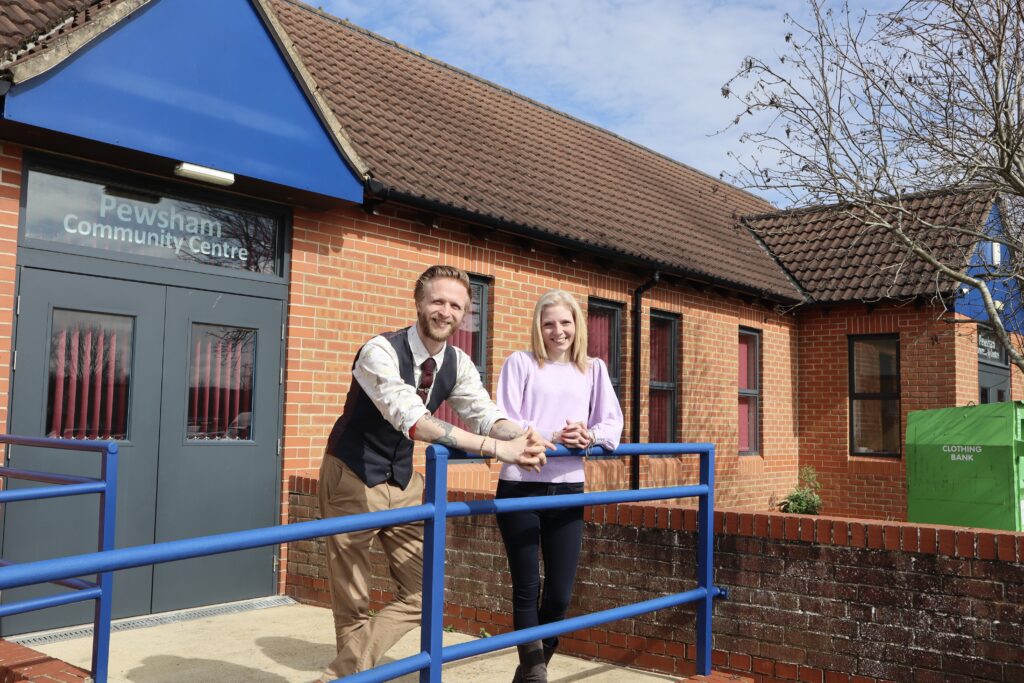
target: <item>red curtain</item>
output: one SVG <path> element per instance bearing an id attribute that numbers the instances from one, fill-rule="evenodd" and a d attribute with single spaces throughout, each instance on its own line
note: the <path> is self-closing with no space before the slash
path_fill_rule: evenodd
<path id="1" fill-rule="evenodd" d="M 588 344 L 587 353 L 589 357 L 602 359 L 611 368 L 611 328 L 613 315 L 612 311 L 595 307 L 591 307 L 588 311 Z"/>
<path id="2" fill-rule="evenodd" d="M 63 325 L 55 316 L 55 334 L 53 338 L 50 380 L 50 399 L 48 407 L 48 436 L 69 439 L 123 439 L 127 437 L 127 408 L 130 358 L 126 357 L 130 344 L 125 333 L 100 327 L 73 323 Z"/>
<path id="3" fill-rule="evenodd" d="M 474 312 L 466 316 L 462 325 L 450 339 L 449 343 L 469 354 L 474 363 L 478 363 L 479 359 L 473 357 L 475 345 L 475 337 L 477 333 L 469 329 L 471 318 Z M 436 417 L 461 429 L 467 429 L 465 425 L 445 401 L 440 405 L 435 413 Z"/>
<path id="4" fill-rule="evenodd" d="M 188 415 L 189 419 L 188 439 L 250 439 L 253 348 L 253 332 L 232 330 L 228 333 L 213 333 L 199 328 L 194 335 Z"/>
<path id="5" fill-rule="evenodd" d="M 671 343 L 671 320 L 652 319 L 651 323 L 650 344 L 650 382 L 674 382 L 670 367 L 672 354 Z"/>

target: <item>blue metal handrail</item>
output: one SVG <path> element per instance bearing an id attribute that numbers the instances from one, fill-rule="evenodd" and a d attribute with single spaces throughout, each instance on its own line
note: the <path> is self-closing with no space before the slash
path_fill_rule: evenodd
<path id="1" fill-rule="evenodd" d="M 639 455 L 668 456 L 686 454 L 700 454 L 700 481 L 699 485 L 624 491 L 612 491 L 523 499 L 506 499 L 460 503 L 447 501 L 447 469 L 450 453 L 445 447 L 433 446 L 427 449 L 426 501 L 422 505 L 179 540 L 0 567 L 0 590 L 14 587 L 167 562 L 425 520 L 422 638 L 421 653 L 345 678 L 352 683 L 387 680 L 419 670 L 421 682 L 440 683 L 441 664 L 490 651 L 681 604 L 697 603 L 697 673 L 709 674 L 711 658 L 711 615 L 713 598 L 726 595 L 724 590 L 712 584 L 712 535 L 714 451 L 713 444 L 629 444 L 610 452 L 594 449 L 590 455 Z M 698 497 L 698 564 L 697 589 L 454 646 L 443 647 L 444 559 L 446 518 L 527 509 L 543 509 L 685 497 Z M 94 679 L 99 683 L 106 682 L 107 660 L 99 664 L 94 661 Z M 561 446 L 548 454 L 554 456 L 580 455 Z M 109 621 L 105 638 L 109 644 Z"/>
<path id="2" fill-rule="evenodd" d="M 0 504 L 28 500 L 36 500 L 96 493 L 100 495 L 100 512 L 98 538 L 98 547 L 103 551 L 112 551 L 115 541 L 118 458 L 118 444 L 112 441 L 75 440 L 7 435 L 0 435 L 0 444 L 101 453 L 101 471 L 99 479 L 13 468 L 5 466 L 0 467 L 0 477 L 38 482 L 55 485 L 48 486 L 0 491 Z M 113 571 L 98 572 L 98 582 L 75 578 L 78 573 L 32 582 L 37 583 L 48 581 L 73 590 L 69 593 L 24 600 L 0 606 L 0 617 L 95 599 L 93 629 L 92 672 L 96 681 L 105 681 L 107 677 L 112 613 L 113 587 Z M 20 566 L 1 559 L 0 571 L 12 571 Z"/>

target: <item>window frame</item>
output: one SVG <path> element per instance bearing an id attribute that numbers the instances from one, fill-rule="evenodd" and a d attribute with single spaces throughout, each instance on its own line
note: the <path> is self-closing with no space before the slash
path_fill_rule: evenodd
<path id="1" fill-rule="evenodd" d="M 667 437 L 667 443 L 673 443 L 677 440 L 676 426 L 678 415 L 679 333 L 680 315 L 672 313 L 651 309 L 649 322 L 648 347 L 652 346 L 653 336 L 652 332 L 655 320 L 666 321 L 669 325 L 669 376 L 674 378 L 670 381 L 655 381 L 651 379 L 651 359 L 654 355 L 649 353 L 648 364 L 648 440 L 651 433 L 651 400 L 655 391 L 668 392 L 670 396 Z"/>
<path id="2" fill-rule="evenodd" d="M 754 438 L 748 438 L 749 449 L 738 449 L 738 454 L 743 456 L 750 455 L 756 456 L 761 454 L 762 448 L 762 417 L 761 413 L 762 403 L 761 398 L 763 373 L 762 372 L 762 331 L 752 328 L 740 326 L 738 332 L 738 336 L 746 335 L 754 339 L 754 353 L 755 363 L 754 367 L 755 389 L 738 387 L 738 398 L 753 398 L 755 402 L 753 425 L 748 425 L 748 436 L 753 429 Z"/>
<path id="3" fill-rule="evenodd" d="M 489 389 L 489 368 L 488 349 L 490 321 L 490 288 L 493 281 L 490 277 L 469 273 L 471 301 L 469 314 L 477 315 L 479 324 L 477 333 L 473 342 L 473 349 L 469 351 L 463 350 L 470 358 L 479 373 L 481 381 L 485 389 Z M 442 419 L 446 419 L 457 427 L 466 429 L 456 412 L 444 401 L 435 414 Z M 480 294 L 480 305 L 474 309 L 472 305 L 472 293 L 474 288 L 479 288 Z M 478 356 L 478 363 L 474 356 Z"/>
<path id="4" fill-rule="evenodd" d="M 611 316 L 610 328 L 608 372 L 609 378 L 616 396 L 621 398 L 620 390 L 622 367 L 621 356 L 622 350 L 622 318 L 624 310 L 624 304 L 595 297 L 588 297 L 588 338 L 590 333 L 589 326 L 589 315 L 591 310 L 597 309 L 610 312 Z"/>
<path id="5" fill-rule="evenodd" d="M 475 337 L 472 351 L 468 352 L 472 361 L 477 355 L 480 363 L 474 362 L 485 388 L 488 386 L 488 359 L 487 354 L 489 338 L 489 302 L 491 279 L 481 275 L 469 274 L 471 289 L 471 311 L 478 321 L 478 332 Z M 472 289 L 477 286 L 480 290 L 480 303 L 478 308 L 472 308 Z"/>
<path id="6" fill-rule="evenodd" d="M 881 334 L 848 335 L 848 449 L 850 457 L 873 457 L 900 458 L 902 454 L 902 443 L 901 360 L 900 337 L 898 333 Z M 898 447 L 897 451 L 857 451 L 855 440 L 854 401 L 876 400 L 881 401 L 896 400 L 897 429 L 899 432 Z M 866 340 L 895 342 L 896 376 L 896 394 L 886 392 L 855 392 L 855 347 L 857 342 Z"/>

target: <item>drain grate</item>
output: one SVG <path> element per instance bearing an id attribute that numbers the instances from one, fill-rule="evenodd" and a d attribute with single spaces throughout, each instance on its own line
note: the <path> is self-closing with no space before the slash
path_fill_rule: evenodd
<path id="1" fill-rule="evenodd" d="M 272 596 L 268 597 L 152 615 L 122 619 L 112 622 L 111 631 L 117 632 L 216 616 L 297 604 L 295 600 L 287 596 Z M 83 626 L 7 637 L 7 641 L 17 643 L 28 647 L 92 636 L 93 630 L 92 626 Z"/>

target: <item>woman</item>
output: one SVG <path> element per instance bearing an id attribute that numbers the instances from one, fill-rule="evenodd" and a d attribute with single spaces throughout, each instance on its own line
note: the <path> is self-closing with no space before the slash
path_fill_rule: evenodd
<path id="1" fill-rule="evenodd" d="M 530 352 L 515 352 L 505 361 L 498 384 L 498 404 L 511 419 L 568 448 L 584 449 L 597 445 L 612 449 L 618 446 L 624 420 L 603 360 L 587 358 L 587 331 L 583 313 L 572 295 L 559 289 L 542 294 L 534 309 Z M 583 507 L 498 514 L 497 519 L 508 557 L 513 588 L 513 619 L 516 630 L 563 619 L 569 606 L 581 547 L 583 524 Z M 504 464 L 500 474 L 496 498 L 511 498 L 584 492 L 584 464 L 581 456 L 551 458 L 539 473 Z M 545 683 L 546 667 L 557 646 L 557 637 L 518 646 L 520 662 L 513 683 Z M 541 591 L 537 551 L 543 551 L 545 582 Z"/>

